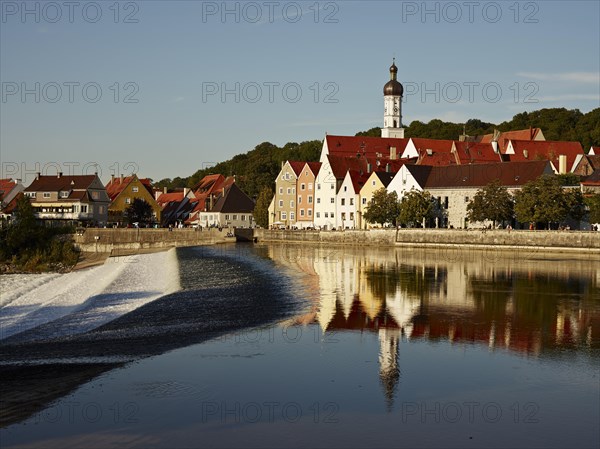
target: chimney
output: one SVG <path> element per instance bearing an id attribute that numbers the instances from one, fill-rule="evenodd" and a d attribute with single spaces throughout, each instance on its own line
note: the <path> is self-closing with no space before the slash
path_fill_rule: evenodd
<path id="1" fill-rule="evenodd" d="M 567 156 L 565 155 L 559 155 L 559 174 L 566 174 L 567 172 Z"/>
<path id="2" fill-rule="evenodd" d="M 124 177 L 122 173 L 120 176 L 120 183 L 124 183 L 123 182 Z"/>
<path id="3" fill-rule="evenodd" d="M 111 184 L 113 184 L 115 179 L 114 174 L 111 174 Z"/>
<path id="4" fill-rule="evenodd" d="M 390 165 L 388 162 L 386 165 L 386 172 L 388 172 L 389 174 L 390 170 Z"/>
<path id="5" fill-rule="evenodd" d="M 167 194 L 168 192 L 168 190 L 166 186 L 163 188 L 163 193 Z"/>
<path id="6" fill-rule="evenodd" d="M 36 172 L 36 180 L 39 180 L 41 172 L 40 174 L 40 172 Z"/>
<path id="7" fill-rule="evenodd" d="M 396 147 L 390 147 L 390 160 L 396 160 L 397 158 L 397 152 Z"/>
<path id="8" fill-rule="evenodd" d="M 22 180 L 18 178 L 14 180 L 15 184 L 17 184 L 21 183 Z"/>
<path id="9" fill-rule="evenodd" d="M 223 187 L 222 190 L 222 195 L 225 196 L 225 187 Z"/>
<path id="10" fill-rule="evenodd" d="M 370 173 L 371 171 L 371 163 L 367 163 L 367 173 Z"/>
<path id="11" fill-rule="evenodd" d="M 61 178 L 63 174 L 63 172 L 58 172 L 57 174 L 57 178 Z"/>

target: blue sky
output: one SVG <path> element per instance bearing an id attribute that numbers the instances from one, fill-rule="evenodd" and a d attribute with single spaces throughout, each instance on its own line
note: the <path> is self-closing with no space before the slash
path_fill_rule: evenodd
<path id="1" fill-rule="evenodd" d="M 198 169 L 246 151 L 267 140 L 281 146 L 290 141 L 322 139 L 325 134 L 350 134 L 381 125 L 383 118 L 382 87 L 389 78 L 388 69 L 395 55 L 399 81 L 405 85 L 403 121 L 440 119 L 460 122 L 472 118 L 499 123 L 519 112 L 549 107 L 579 108 L 583 113 L 600 106 L 600 1 L 478 2 L 364 2 L 354 1 L 262 2 L 139 1 L 127 2 L 3 2 L 0 37 L 0 78 L 3 84 L 0 107 L 0 145 L 3 177 L 21 177 L 28 183 L 37 169 L 54 174 L 57 165 L 66 173 L 94 172 L 94 163 L 105 182 L 113 174 L 136 172 L 154 179 L 189 175 Z"/>

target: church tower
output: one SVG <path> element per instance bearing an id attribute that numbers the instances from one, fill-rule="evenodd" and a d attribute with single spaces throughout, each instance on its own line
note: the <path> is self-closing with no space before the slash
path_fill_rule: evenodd
<path id="1" fill-rule="evenodd" d="M 404 138 L 404 129 L 402 126 L 402 116 L 401 112 L 403 91 L 403 87 L 401 83 L 397 81 L 397 74 L 398 70 L 395 64 L 395 57 L 393 63 L 389 70 L 390 74 L 390 79 L 385 85 L 383 89 L 384 97 L 384 125 L 381 131 L 381 137 L 400 138 Z"/>

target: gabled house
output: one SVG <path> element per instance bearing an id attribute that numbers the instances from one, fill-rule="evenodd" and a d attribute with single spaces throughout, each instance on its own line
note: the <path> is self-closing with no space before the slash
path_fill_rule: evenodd
<path id="1" fill-rule="evenodd" d="M 362 187 L 368 179 L 368 175 L 355 170 L 348 170 L 339 190 L 337 197 L 337 225 L 338 229 L 360 229 L 360 217 L 358 212 L 360 197 L 360 191 Z"/>
<path id="2" fill-rule="evenodd" d="M 144 200 L 151 206 L 154 216 L 154 223 L 160 223 L 162 210 L 160 206 L 153 195 L 153 188 L 150 179 L 144 178 L 140 178 L 134 174 L 126 177 L 121 176 L 119 177 L 112 176 L 110 181 L 105 186 L 106 190 L 111 202 L 108 209 L 108 222 L 115 225 L 123 224 L 126 221 L 125 216 L 125 211 L 132 203 L 137 198 Z"/>
<path id="3" fill-rule="evenodd" d="M 400 201 L 405 194 L 411 190 L 424 191 L 427 179 L 433 167 L 429 165 L 423 165 L 405 164 L 395 175 L 387 187 L 388 192 L 397 192 L 398 197 Z"/>
<path id="4" fill-rule="evenodd" d="M 298 161 L 288 161 L 282 163 L 282 167 L 275 181 L 274 204 L 274 214 L 269 216 L 269 225 L 289 227 L 296 226 L 297 216 L 297 181 L 306 163 Z"/>
<path id="5" fill-rule="evenodd" d="M 410 138 L 401 156 L 403 159 L 418 158 L 422 158 L 424 155 L 431 156 L 435 154 L 450 154 L 451 152 L 454 141 L 450 140 L 430 139 L 412 137 L 414 138 Z"/>
<path id="6" fill-rule="evenodd" d="M 297 182 L 297 203 L 296 226 L 300 228 L 310 228 L 314 227 L 314 217 L 315 195 L 316 191 L 315 184 L 316 177 L 321 169 L 321 162 L 306 162 L 298 177 Z"/>
<path id="7" fill-rule="evenodd" d="M 195 199 L 190 200 L 190 205 L 194 206 L 188 215 L 185 224 L 190 225 L 202 225 L 200 221 L 200 213 L 211 210 L 219 197 L 223 194 L 224 189 L 232 185 L 235 181 L 235 177 L 228 177 L 218 174 L 206 175 L 193 189 Z"/>
<path id="8" fill-rule="evenodd" d="M 360 191 L 360 198 L 358 214 L 360 215 L 359 222 L 363 230 L 376 225 L 365 221 L 363 217 L 368 208 L 368 205 L 373 196 L 374 192 L 382 188 L 387 188 L 394 177 L 396 173 L 384 172 L 372 172 L 367 179 Z"/>
<path id="9" fill-rule="evenodd" d="M 573 168 L 573 173 L 580 176 L 588 176 L 592 174 L 595 170 L 600 169 L 600 155 L 595 155 L 588 153 L 587 155 L 583 155 L 576 160 L 574 170 Z"/>
<path id="10" fill-rule="evenodd" d="M 454 141 L 451 149 L 451 153 L 454 154 L 458 165 L 476 164 L 483 163 L 495 163 L 503 161 L 500 153 L 495 151 L 493 147 L 490 143 L 481 143 L 466 141 Z"/>
<path id="11" fill-rule="evenodd" d="M 110 200 L 104 186 L 96 174 L 92 175 L 72 175 L 66 176 L 59 172 L 55 175 L 42 176 L 38 173 L 31 185 L 24 189 L 24 193 L 30 200 L 37 218 L 48 225 L 59 224 L 70 224 L 86 226 L 106 226 L 108 214 L 108 207 Z"/>
<path id="12" fill-rule="evenodd" d="M 249 228 L 254 226 L 253 213 L 255 204 L 253 200 L 249 197 L 240 189 L 236 183 L 232 183 L 231 185 L 225 188 L 223 194 L 220 195 L 212 209 L 205 211 L 199 213 L 199 222 L 202 227 L 220 227 L 243 228 Z"/>

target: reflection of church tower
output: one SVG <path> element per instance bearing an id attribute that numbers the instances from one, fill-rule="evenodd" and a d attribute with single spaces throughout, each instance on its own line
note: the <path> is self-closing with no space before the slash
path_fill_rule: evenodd
<path id="1" fill-rule="evenodd" d="M 401 83 L 396 80 L 398 70 L 394 61 L 390 69 L 390 79 L 385 85 L 383 89 L 384 97 L 384 125 L 381 131 L 381 137 L 388 138 L 404 138 L 404 129 L 402 126 L 402 115 L 401 111 L 402 105 L 403 87 Z"/>
<path id="2" fill-rule="evenodd" d="M 398 363 L 399 350 L 398 346 L 400 334 L 400 330 L 396 328 L 382 328 L 379 329 L 379 370 L 380 380 L 384 389 L 384 393 L 387 401 L 388 411 L 391 411 L 393 404 L 396 387 L 398 383 L 400 375 L 400 371 Z"/>

